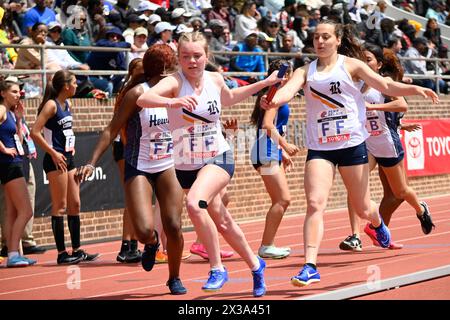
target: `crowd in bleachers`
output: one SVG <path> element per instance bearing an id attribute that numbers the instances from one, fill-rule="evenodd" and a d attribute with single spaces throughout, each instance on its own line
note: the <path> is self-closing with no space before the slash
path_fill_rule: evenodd
<path id="1" fill-rule="evenodd" d="M 394 21 L 385 16 L 386 0 L 202 0 L 19 0 L 0 0 L 0 43 L 38 44 L 131 48 L 130 52 L 79 51 L 46 49 L 44 56 L 46 69 L 113 70 L 127 70 L 132 58 L 142 57 L 146 49 L 154 44 L 164 43 L 177 51 L 177 40 L 182 32 L 201 31 L 207 36 L 211 51 L 274 52 L 298 53 L 288 58 L 296 69 L 312 59 L 303 53 L 313 53 L 312 36 L 317 22 L 326 18 L 354 26 L 355 33 L 359 36 L 361 43 L 368 42 L 394 49 L 399 56 L 414 57 L 447 57 L 447 48 L 442 42 L 438 23 L 447 23 L 449 2 L 435 1 L 393 0 L 392 4 L 428 18 L 426 27 L 413 20 Z M 246 72 L 267 72 L 263 55 L 244 56 L 220 54 L 213 54 L 208 70 Z M 35 69 L 41 65 L 41 56 L 38 49 L 25 49 L 1 48 L 1 69 Z M 79 85 L 78 96 L 85 96 L 93 89 L 101 90 L 111 96 L 119 90 L 123 80 L 121 75 L 78 76 Z M 402 61 L 406 74 L 434 74 L 436 67 L 433 62 L 417 61 Z M 263 76 L 237 76 L 226 79 L 228 86 L 235 87 L 258 81 Z M 436 81 L 432 79 L 412 79 L 406 76 L 402 81 L 436 89 Z M 39 81 L 27 83 L 27 97 L 40 95 Z M 449 74 L 449 64 L 444 62 L 437 65 L 441 74 Z M 440 91 L 447 94 L 448 86 L 446 80 L 439 80 Z M 420 31 L 422 27 L 426 30 L 422 35 Z M 39 75 L 29 77 L 39 79 Z"/>

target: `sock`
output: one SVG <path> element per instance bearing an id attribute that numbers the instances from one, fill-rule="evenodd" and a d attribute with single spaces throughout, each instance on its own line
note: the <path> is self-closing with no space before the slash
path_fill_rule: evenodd
<path id="1" fill-rule="evenodd" d="M 127 252 L 129 251 L 131 246 L 130 245 L 130 240 L 122 240 L 122 244 L 121 247 L 120 252 Z"/>
<path id="2" fill-rule="evenodd" d="M 312 267 L 314 270 L 317 270 L 317 268 L 315 264 L 311 263 L 306 263 L 305 265 Z"/>
<path id="3" fill-rule="evenodd" d="M 224 272 L 225 270 L 223 264 L 221 267 L 217 267 L 211 268 L 211 271 L 219 271 Z"/>
<path id="4" fill-rule="evenodd" d="M 12 252 L 8 252 L 8 259 L 10 259 L 14 257 L 19 256 L 19 252 L 17 251 L 10 251 Z"/>
<path id="5" fill-rule="evenodd" d="M 66 250 L 65 246 L 64 237 L 64 217 L 62 216 L 52 216 L 51 219 L 53 233 L 56 245 L 58 252 L 61 252 Z"/>
<path id="6" fill-rule="evenodd" d="M 374 230 L 378 230 L 383 227 L 384 224 L 382 220 L 381 221 L 381 222 L 379 226 L 377 227 L 373 227 Z"/>
<path id="7" fill-rule="evenodd" d="M 252 270 L 250 271 L 254 272 L 258 271 L 260 269 L 261 265 L 259 260 L 258 259 L 258 263 L 256 267 L 252 268 Z"/>
<path id="8" fill-rule="evenodd" d="M 70 233 L 72 245 L 73 250 L 74 249 L 78 249 L 80 246 L 80 217 L 78 216 L 68 215 L 68 225 Z"/>
<path id="9" fill-rule="evenodd" d="M 133 239 L 130 242 L 130 249 L 133 253 L 134 252 L 138 250 L 138 241 Z"/>

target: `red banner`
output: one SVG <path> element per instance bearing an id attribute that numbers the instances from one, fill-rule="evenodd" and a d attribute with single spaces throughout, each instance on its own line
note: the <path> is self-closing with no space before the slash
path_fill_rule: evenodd
<path id="1" fill-rule="evenodd" d="M 418 123 L 423 127 L 419 130 L 410 132 L 402 131 L 402 141 L 405 152 L 405 166 L 408 176 L 425 176 L 450 173 L 450 119 L 411 120 L 404 119 L 403 123 Z"/>

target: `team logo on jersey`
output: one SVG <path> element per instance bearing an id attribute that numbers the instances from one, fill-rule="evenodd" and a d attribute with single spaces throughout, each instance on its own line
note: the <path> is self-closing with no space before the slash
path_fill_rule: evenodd
<path id="1" fill-rule="evenodd" d="M 220 112 L 218 107 L 217 106 L 217 101 L 215 100 L 211 101 L 209 101 L 207 102 L 208 108 L 208 112 L 211 114 L 209 115 L 219 114 Z"/>
<path id="2" fill-rule="evenodd" d="M 318 100 L 323 104 L 333 109 L 341 108 L 345 108 L 343 104 L 328 96 L 318 91 L 312 87 L 310 86 L 312 97 Z"/>
<path id="3" fill-rule="evenodd" d="M 341 90 L 340 89 L 340 82 L 338 81 L 334 82 L 331 82 L 330 84 L 330 88 L 331 94 L 342 94 Z"/>

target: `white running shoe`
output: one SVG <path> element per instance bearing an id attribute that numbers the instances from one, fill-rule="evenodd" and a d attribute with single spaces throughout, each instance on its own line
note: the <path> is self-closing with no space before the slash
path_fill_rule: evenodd
<path id="1" fill-rule="evenodd" d="M 263 258 L 276 259 L 282 259 L 288 257 L 290 254 L 290 248 L 284 247 L 276 247 L 272 245 L 270 246 L 261 246 L 258 251 L 258 255 Z"/>

